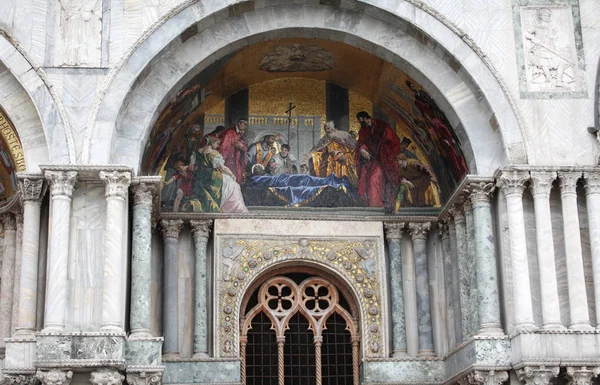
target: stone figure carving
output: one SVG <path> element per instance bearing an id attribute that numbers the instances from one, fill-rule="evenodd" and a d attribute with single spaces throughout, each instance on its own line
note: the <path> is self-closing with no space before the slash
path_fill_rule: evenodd
<path id="1" fill-rule="evenodd" d="M 577 86 L 576 67 L 576 57 L 574 43 L 572 39 L 572 23 L 565 23 L 566 19 L 571 21 L 570 13 L 568 8 L 557 9 L 541 7 L 529 8 L 522 9 L 524 46 L 526 51 L 526 66 L 528 86 L 532 91 L 550 90 L 561 91 L 568 91 L 573 89 Z"/>
<path id="2" fill-rule="evenodd" d="M 316 45 L 310 45 L 295 44 L 287 46 L 281 46 L 266 54 L 259 65 L 259 69 L 270 72 L 289 72 L 312 71 L 323 71 L 332 69 L 336 63 L 335 57 L 328 51 Z"/>
<path id="3" fill-rule="evenodd" d="M 158 20 L 163 15 L 179 1 L 167 0 L 143 0 L 143 24 L 144 28 L 148 27 Z"/>
<path id="4" fill-rule="evenodd" d="M 226 245 L 223 249 L 222 254 L 223 273 L 222 274 L 223 280 L 228 281 L 234 279 L 233 274 L 237 269 L 240 263 L 241 254 L 245 251 L 245 247 L 243 246 L 236 245 L 235 240 L 230 239 L 226 241 Z"/>
<path id="5" fill-rule="evenodd" d="M 101 20 L 101 0 L 59 0 L 61 11 L 61 16 L 60 20 L 64 49 L 63 63 L 67 65 L 77 66 L 94 64 L 99 56 L 100 45 L 99 40 L 100 36 L 93 36 L 97 33 L 95 24 Z M 96 39 L 98 43 L 93 43 L 91 39 Z M 97 53 L 92 51 L 97 49 Z"/>

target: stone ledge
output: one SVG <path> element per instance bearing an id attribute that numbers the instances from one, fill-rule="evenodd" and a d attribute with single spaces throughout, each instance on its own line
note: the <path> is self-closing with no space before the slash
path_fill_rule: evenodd
<path id="1" fill-rule="evenodd" d="M 511 359 L 513 367 L 517 368 L 528 365 L 571 365 L 592 366 L 600 364 L 600 334 L 594 333 L 579 333 L 553 333 L 549 334 L 543 333 L 522 333 L 517 335 L 511 339 Z"/>

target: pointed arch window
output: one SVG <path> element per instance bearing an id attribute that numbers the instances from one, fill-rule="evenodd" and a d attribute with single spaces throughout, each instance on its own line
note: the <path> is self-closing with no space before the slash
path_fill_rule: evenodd
<path id="1" fill-rule="evenodd" d="M 242 383 L 246 385 L 359 385 L 359 337 L 357 328 L 358 322 L 344 306 L 346 302 L 334 285 L 320 277 L 308 277 L 298 284 L 288 277 L 278 276 L 268 280 L 259 287 L 256 305 L 249 310 L 243 319 L 241 327 Z"/>

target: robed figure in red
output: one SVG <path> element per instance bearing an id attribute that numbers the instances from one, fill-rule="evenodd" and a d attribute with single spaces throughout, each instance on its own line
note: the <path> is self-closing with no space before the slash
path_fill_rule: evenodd
<path id="1" fill-rule="evenodd" d="M 399 185 L 398 168 L 395 158 L 401 151 L 400 139 L 393 128 L 385 121 L 373 118 L 365 111 L 361 111 L 356 116 L 361 126 L 358 136 L 358 153 L 360 165 L 358 193 L 369 207 L 389 207 L 393 205 L 394 196 Z"/>
<path id="2" fill-rule="evenodd" d="M 247 145 L 243 138 L 244 135 L 248 127 L 247 119 L 241 118 L 237 120 L 235 125 L 223 131 L 218 135 L 221 142 L 219 150 L 224 159 L 226 165 L 234 174 L 237 182 L 241 185 L 244 181 L 244 177 L 246 165 L 246 159 Z"/>

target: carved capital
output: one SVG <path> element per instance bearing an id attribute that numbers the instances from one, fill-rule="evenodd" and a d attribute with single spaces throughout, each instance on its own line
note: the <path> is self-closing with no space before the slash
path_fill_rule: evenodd
<path id="1" fill-rule="evenodd" d="M 570 194 L 576 194 L 576 189 L 578 180 L 582 177 L 582 172 L 558 172 L 560 191 L 561 195 Z"/>
<path id="2" fill-rule="evenodd" d="M 391 240 L 401 240 L 403 236 L 403 228 L 405 227 L 405 223 L 401 222 L 386 222 L 384 224 L 385 238 Z"/>
<path id="3" fill-rule="evenodd" d="M 47 189 L 47 185 L 45 182 L 44 178 L 41 174 L 39 175 L 32 175 L 18 176 L 18 185 L 21 196 L 24 201 L 34 201 L 38 202 L 42 200 L 45 194 Z"/>
<path id="4" fill-rule="evenodd" d="M 438 229 L 438 233 L 441 239 L 449 236 L 449 225 L 450 221 L 447 219 L 443 219 L 437 223 Z"/>
<path id="5" fill-rule="evenodd" d="M 458 222 L 464 222 L 465 220 L 464 212 L 462 206 L 463 205 L 454 205 L 453 207 L 449 209 L 448 214 L 453 218 L 455 223 Z"/>
<path id="6" fill-rule="evenodd" d="M 504 194 L 507 198 L 511 196 L 517 196 L 521 197 L 523 193 L 526 183 L 530 177 L 529 173 L 524 171 L 503 171 L 499 178 L 497 180 L 496 186 L 502 190 Z"/>
<path id="7" fill-rule="evenodd" d="M 466 215 L 467 213 L 472 211 L 473 207 L 472 203 L 469 199 L 465 199 L 462 206 L 465 214 Z"/>
<path id="8" fill-rule="evenodd" d="M 425 223 L 413 223 L 409 224 L 409 228 L 413 241 L 416 240 L 426 240 L 427 236 L 428 233 L 431 228 L 431 223 L 427 222 Z"/>
<path id="9" fill-rule="evenodd" d="M 212 220 L 191 220 L 190 223 L 191 229 L 192 227 L 192 232 L 194 237 L 199 237 L 208 238 L 209 235 L 211 230 L 212 224 Z"/>
<path id="10" fill-rule="evenodd" d="M 77 171 L 45 171 L 44 176 L 48 181 L 50 185 L 50 190 L 52 197 L 59 196 L 63 196 L 71 198 L 73 193 L 74 187 L 77 182 Z"/>
<path id="11" fill-rule="evenodd" d="M 133 186 L 132 188 L 134 199 L 134 205 L 147 205 L 152 206 L 153 202 L 153 197 L 157 190 L 157 185 L 144 183 L 140 183 Z"/>
<path id="12" fill-rule="evenodd" d="M 90 373 L 90 381 L 92 385 L 121 385 L 126 378 L 122 374 L 115 370 L 107 369 L 100 369 L 94 371 Z"/>
<path id="13" fill-rule="evenodd" d="M 127 373 L 126 377 L 128 385 L 158 385 L 162 384 L 162 372 L 137 372 L 135 373 Z"/>
<path id="14" fill-rule="evenodd" d="M 566 376 L 568 380 L 568 385 L 592 385 L 592 379 L 600 374 L 600 367 L 589 368 L 585 366 L 580 367 L 567 367 Z"/>
<path id="15" fill-rule="evenodd" d="M 164 219 L 160 221 L 162 234 L 163 234 L 163 238 L 169 238 L 169 237 L 177 239 L 181 230 L 183 226 L 183 220 L 168 220 Z"/>
<path id="16" fill-rule="evenodd" d="M 106 171 L 99 171 L 99 178 L 106 184 L 105 195 L 107 198 L 112 197 L 116 197 L 125 199 L 128 193 L 128 189 L 131 182 L 131 172 Z"/>
<path id="17" fill-rule="evenodd" d="M 469 198 L 470 202 L 474 205 L 483 204 L 490 204 L 491 195 L 495 189 L 494 183 L 488 182 L 476 182 L 468 184 Z"/>
<path id="18" fill-rule="evenodd" d="M 584 172 L 584 178 L 585 182 L 584 187 L 585 187 L 586 195 L 591 194 L 600 194 L 600 171 L 596 172 Z"/>
<path id="19" fill-rule="evenodd" d="M 11 213 L 5 213 L 3 217 L 3 221 L 4 231 L 16 231 L 17 225 L 17 223 L 15 215 Z"/>
<path id="20" fill-rule="evenodd" d="M 38 369 L 36 376 L 39 381 L 44 385 L 69 385 L 72 379 L 73 375 L 73 371 L 59 370 L 55 370 L 43 371 Z"/>
<path id="21" fill-rule="evenodd" d="M 499 371 L 491 370 L 487 371 L 475 370 L 466 377 L 467 381 L 466 382 L 470 385 L 500 385 L 508 380 L 509 376 L 507 371 Z"/>
<path id="22" fill-rule="evenodd" d="M 525 382 L 526 385 L 549 385 L 551 379 L 557 376 L 559 372 L 559 367 L 546 367 L 542 365 L 538 367 L 525 366 L 524 368 L 517 370 L 517 376 L 519 380 Z"/>
<path id="23" fill-rule="evenodd" d="M 36 375 L 32 374 L 25 375 L 23 374 L 5 374 L 4 376 L 5 382 L 6 384 L 11 385 L 33 385 L 37 382 L 37 378 Z"/>
<path id="24" fill-rule="evenodd" d="M 534 171 L 530 172 L 530 185 L 531 191 L 533 196 L 544 196 L 548 197 L 551 191 L 553 182 L 557 177 L 557 172 L 539 171 Z"/>

